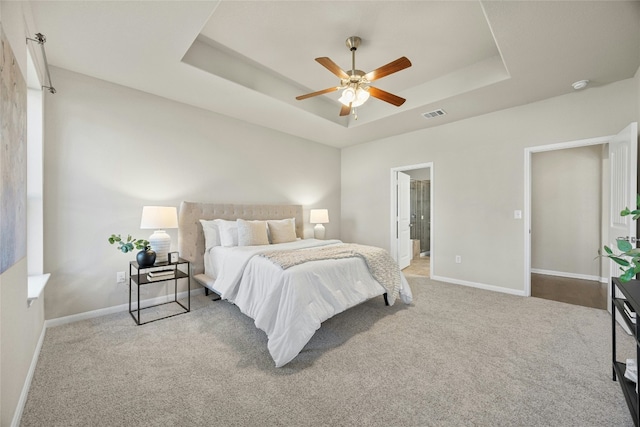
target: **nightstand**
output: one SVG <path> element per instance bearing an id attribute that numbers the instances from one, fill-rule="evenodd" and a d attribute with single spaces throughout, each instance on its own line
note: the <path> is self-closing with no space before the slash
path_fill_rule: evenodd
<path id="1" fill-rule="evenodd" d="M 191 274 L 189 261 L 180 258 L 175 263 L 163 262 L 155 264 L 151 267 L 140 267 L 136 261 L 130 262 L 129 273 L 129 313 L 138 325 L 144 324 L 186 313 L 190 311 L 190 282 Z M 166 283 L 173 282 L 174 291 L 174 295 L 172 300 L 165 302 L 151 305 L 140 308 L 140 290 L 142 286 L 151 286 L 158 283 Z M 159 317 L 154 318 L 145 322 L 141 322 L 141 312 L 152 308 L 171 304 L 177 304 L 180 311 Z M 183 279 L 187 279 L 187 290 L 186 305 L 182 302 L 178 300 L 178 282 Z M 135 287 L 137 290 L 137 298 L 136 307 L 132 308 L 132 293 Z M 171 298 L 169 293 L 166 298 Z"/>

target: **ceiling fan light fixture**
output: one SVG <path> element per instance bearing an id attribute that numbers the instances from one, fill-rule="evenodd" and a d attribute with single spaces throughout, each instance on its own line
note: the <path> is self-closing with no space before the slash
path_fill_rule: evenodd
<path id="1" fill-rule="evenodd" d="M 353 103 L 354 108 L 363 104 L 368 100 L 370 95 L 368 91 L 365 87 L 359 87 L 356 92 L 356 102 Z"/>
<path id="2" fill-rule="evenodd" d="M 350 106 L 354 108 L 362 105 L 368 100 L 370 95 L 368 91 L 363 87 L 359 87 L 355 89 L 352 87 L 347 87 L 343 92 L 339 100 L 342 104 L 346 106 Z"/>
<path id="3" fill-rule="evenodd" d="M 356 91 L 351 87 L 347 87 L 347 88 L 343 90 L 342 94 L 339 100 L 342 104 L 348 106 L 353 103 L 356 99 Z"/>
<path id="4" fill-rule="evenodd" d="M 340 79 L 340 85 L 295 97 L 298 101 L 343 89 L 338 101 L 342 104 L 339 116 L 348 116 L 352 111 L 355 116 L 355 108 L 364 104 L 370 96 L 398 107 L 402 105 L 406 100 L 396 95 L 368 85 L 374 81 L 407 68 L 412 65 L 408 58 L 403 56 L 385 65 L 367 73 L 361 70 L 356 69 L 355 60 L 355 53 L 361 42 L 360 37 L 352 36 L 345 41 L 351 52 L 352 66 L 349 73 L 345 71 L 328 57 L 319 57 L 314 59 Z"/>

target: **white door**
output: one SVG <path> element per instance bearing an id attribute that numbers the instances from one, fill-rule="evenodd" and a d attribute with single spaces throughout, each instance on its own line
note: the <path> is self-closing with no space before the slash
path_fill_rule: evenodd
<path id="1" fill-rule="evenodd" d="M 626 238 L 633 242 L 636 237 L 636 224 L 630 216 L 620 216 L 620 212 L 626 207 L 632 210 L 636 208 L 637 181 L 637 123 L 633 122 L 609 142 L 609 189 L 610 193 L 608 239 L 608 247 L 617 249 L 616 238 Z M 609 274 L 607 308 L 611 312 L 611 277 L 617 277 L 621 273 L 616 264 L 611 260 Z M 620 291 L 616 289 L 616 293 L 621 296 Z M 620 320 L 621 316 L 617 314 L 616 318 Z M 626 327 L 622 321 L 622 325 Z"/>
<path id="2" fill-rule="evenodd" d="M 397 193 L 398 197 L 397 210 L 397 245 L 398 263 L 401 270 L 409 266 L 412 256 L 412 251 L 410 235 L 410 176 L 402 172 L 397 172 Z"/>

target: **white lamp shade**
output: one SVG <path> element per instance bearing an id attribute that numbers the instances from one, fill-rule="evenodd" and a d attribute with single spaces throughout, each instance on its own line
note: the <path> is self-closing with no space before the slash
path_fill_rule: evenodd
<path id="1" fill-rule="evenodd" d="M 154 229 L 156 230 L 148 239 L 151 249 L 156 252 L 156 263 L 168 262 L 168 253 L 171 247 L 171 237 L 163 230 L 165 229 L 178 227 L 177 211 L 176 207 L 144 206 L 143 208 L 140 229 Z"/>
<path id="2" fill-rule="evenodd" d="M 370 95 L 368 91 L 364 88 L 363 87 L 359 87 L 356 92 L 356 99 L 352 102 L 352 107 L 358 107 L 364 104 L 368 99 Z"/>
<path id="3" fill-rule="evenodd" d="M 340 102 L 344 105 L 348 106 L 353 102 L 356 100 L 356 91 L 351 87 L 347 87 L 342 93 L 341 97 L 339 99 Z"/>
<path id="4" fill-rule="evenodd" d="M 359 87 L 356 89 L 349 87 L 343 90 L 343 92 L 339 100 L 343 105 L 347 106 L 351 105 L 352 108 L 358 107 L 364 104 L 368 99 L 370 95 L 367 87 Z"/>
<path id="5" fill-rule="evenodd" d="M 328 210 L 326 209 L 311 209 L 310 212 L 310 223 L 315 224 L 322 224 L 329 223 Z"/>
<path id="6" fill-rule="evenodd" d="M 143 208 L 140 229 L 161 229 L 178 228 L 177 210 L 176 207 L 148 206 L 144 206 Z"/>

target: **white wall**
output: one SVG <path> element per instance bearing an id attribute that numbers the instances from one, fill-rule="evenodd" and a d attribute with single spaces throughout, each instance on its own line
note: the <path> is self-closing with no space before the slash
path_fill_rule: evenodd
<path id="1" fill-rule="evenodd" d="M 306 222 L 309 208 L 329 208 L 331 223 L 326 225 L 328 238 L 337 238 L 340 234 L 340 150 L 249 124 L 162 98 L 57 68 L 52 68 L 52 77 L 58 93 L 45 99 L 45 271 L 53 273 L 46 289 L 46 318 L 50 319 L 127 303 L 128 286 L 115 283 L 116 271 L 126 271 L 134 255 L 120 253 L 106 241 L 111 233 L 131 234 L 137 238 L 147 238 L 153 230 L 139 230 L 140 216 L 143 205 L 179 206 L 181 200 L 228 203 L 287 203 L 304 205 Z M 147 289 L 143 298 L 150 298 L 166 292 L 162 285 Z M 173 249 L 177 251 L 177 230 L 170 230 L 173 240 Z M 306 224 L 308 232 L 312 233 L 312 225 Z"/>
<path id="2" fill-rule="evenodd" d="M 570 277 L 577 275 L 589 276 L 594 279 L 602 277 L 600 270 L 600 261 L 596 256 L 602 247 L 601 231 L 602 179 L 603 145 L 582 147 L 536 153 L 532 155 L 532 173 L 531 264 L 532 269 L 558 273 L 568 273 Z"/>
<path id="3" fill-rule="evenodd" d="M 0 425 L 8 426 L 17 420 L 16 414 L 20 407 L 19 403 L 36 349 L 44 327 L 44 305 L 42 299 L 37 300 L 27 308 L 27 258 L 24 257 L 0 275 Z M 27 57 L 25 39 L 33 32 L 28 29 L 32 21 L 28 2 L 11 2 L 1 1 L 0 6 L 0 26 L 6 35 L 23 77 L 26 81 Z"/>
<path id="4" fill-rule="evenodd" d="M 637 120 L 639 124 L 640 122 L 640 69 L 639 67 L 635 74 L 634 78 L 635 86 L 635 97 L 637 105 Z M 639 132 L 640 134 L 640 130 L 639 128 Z"/>
<path id="5" fill-rule="evenodd" d="M 433 275 L 464 283 L 493 286 L 515 293 L 524 293 L 524 221 L 514 219 L 514 210 L 524 209 L 524 149 L 528 147 L 615 134 L 638 117 L 637 89 L 633 79 L 615 83 L 461 121 L 344 149 L 342 157 L 342 240 L 375 245 L 390 249 L 390 168 L 433 161 L 433 205 L 432 232 L 433 236 L 432 267 Z M 461 255 L 463 262 L 455 265 L 455 255 Z"/>
<path id="6" fill-rule="evenodd" d="M 639 67 L 635 74 L 634 78 L 635 82 L 635 91 L 637 106 L 637 115 L 636 120 L 639 124 L 640 122 L 640 67 Z M 640 126 L 639 128 L 639 138 L 640 136 Z M 639 190 L 640 192 L 640 186 L 638 186 Z"/>

